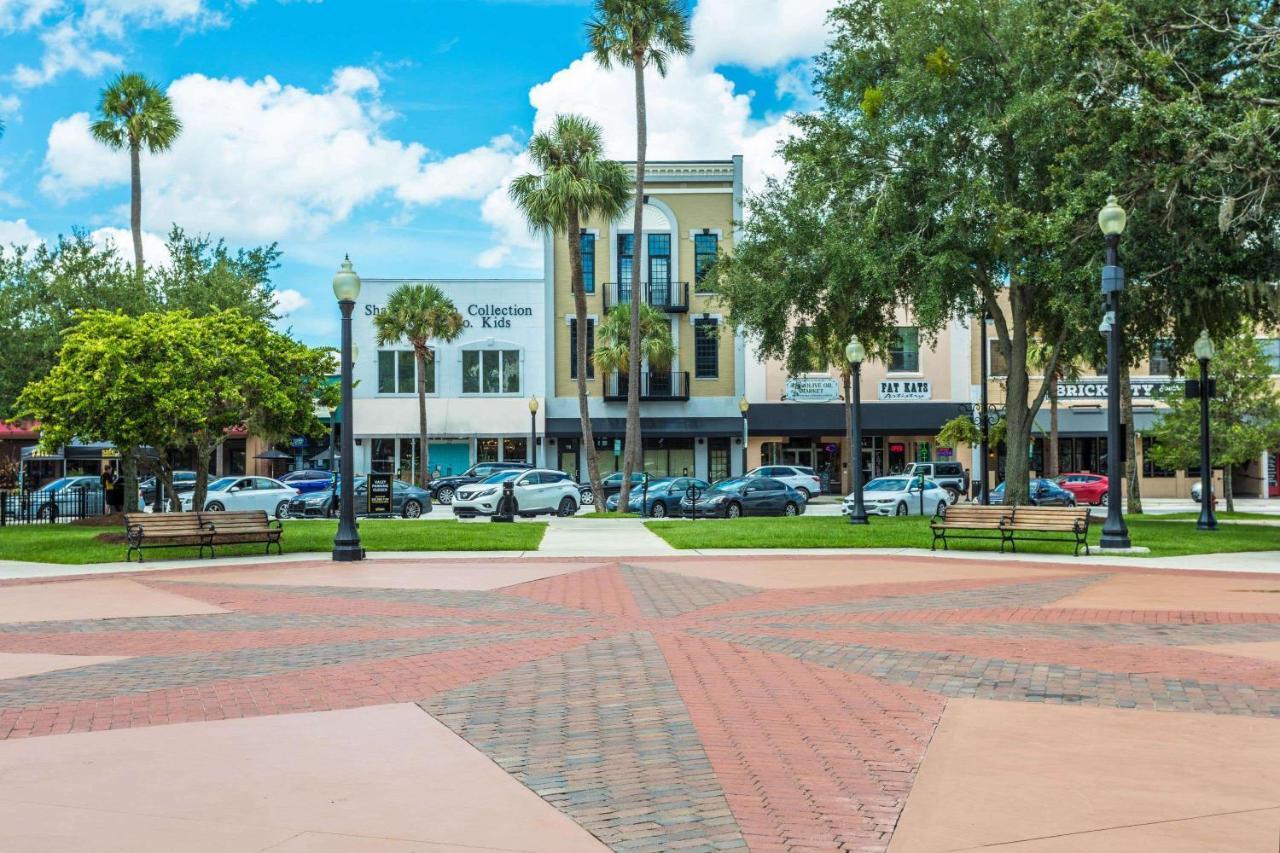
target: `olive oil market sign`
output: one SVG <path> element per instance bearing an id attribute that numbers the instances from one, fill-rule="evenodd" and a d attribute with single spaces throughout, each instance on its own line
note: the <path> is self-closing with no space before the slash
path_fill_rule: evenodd
<path id="1" fill-rule="evenodd" d="M 796 402 L 827 402 L 838 399 L 840 395 L 839 383 L 835 378 L 827 375 L 792 377 L 786 381 L 785 394 L 784 400 Z"/>

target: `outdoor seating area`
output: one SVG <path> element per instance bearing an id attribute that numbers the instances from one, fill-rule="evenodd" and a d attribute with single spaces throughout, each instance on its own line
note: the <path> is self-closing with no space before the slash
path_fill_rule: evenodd
<path id="1" fill-rule="evenodd" d="M 143 550 L 151 548 L 173 548 L 197 546 L 200 559 L 204 557 L 207 548 L 211 559 L 216 557 L 215 546 L 261 542 L 266 545 L 265 553 L 270 554 L 273 544 L 278 554 L 282 552 L 282 523 L 278 520 L 268 518 L 265 511 L 252 511 L 148 514 L 142 513 L 126 514 L 126 562 L 131 562 L 135 552 L 139 562 L 143 562 Z"/>
<path id="2" fill-rule="evenodd" d="M 1074 553 L 1078 555 L 1081 547 L 1090 555 L 1090 548 L 1087 539 L 1091 515 L 1087 507 L 1040 507 L 1032 505 L 1017 506 L 951 505 L 933 517 L 930 523 L 933 539 L 930 550 L 935 550 L 940 542 L 948 550 L 948 536 L 951 531 L 960 530 L 970 532 L 953 538 L 975 539 L 990 538 L 999 542 L 1002 554 L 1007 544 L 1015 553 L 1018 540 L 1061 541 L 1067 536 L 1073 537 Z M 1063 534 L 1049 536 L 1035 534 Z"/>

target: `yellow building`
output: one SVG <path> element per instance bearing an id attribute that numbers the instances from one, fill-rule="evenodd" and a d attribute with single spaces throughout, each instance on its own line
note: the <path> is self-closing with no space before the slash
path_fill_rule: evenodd
<path id="1" fill-rule="evenodd" d="M 662 310 L 668 316 L 678 357 L 668 366 L 645 364 L 639 377 L 645 470 L 654 475 L 684 474 L 715 480 L 742 471 L 742 419 L 737 404 L 745 389 L 743 342 L 703 285 L 703 274 L 719 252 L 731 252 L 742 212 L 742 157 L 722 161 L 660 161 L 647 163 L 641 240 L 633 234 L 634 208 L 630 207 L 616 221 L 587 221 L 581 234 L 590 341 L 608 309 L 640 299 Z M 575 378 L 576 326 L 566 234 L 545 236 L 545 297 L 547 306 L 546 350 L 554 355 L 547 368 L 546 464 L 586 478 Z M 626 413 L 627 375 L 606 375 L 593 366 L 589 370 L 590 411 L 602 472 L 620 470 Z"/>

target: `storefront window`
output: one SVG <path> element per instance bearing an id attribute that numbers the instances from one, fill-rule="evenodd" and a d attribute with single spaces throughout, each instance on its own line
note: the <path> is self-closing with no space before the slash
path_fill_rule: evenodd
<path id="1" fill-rule="evenodd" d="M 558 458 L 557 464 L 558 468 L 576 479 L 580 476 L 579 449 L 579 439 L 561 439 L 557 442 Z"/>
<path id="2" fill-rule="evenodd" d="M 499 440 L 495 438 L 482 438 L 477 440 L 477 462 L 490 462 L 499 460 Z"/>
<path id="3" fill-rule="evenodd" d="M 417 483 L 417 452 L 418 438 L 400 438 L 399 443 L 399 453 L 397 469 L 397 476 L 405 481 Z"/>
<path id="4" fill-rule="evenodd" d="M 652 476 L 680 476 L 687 473 L 692 476 L 694 469 L 694 451 L 692 438 L 653 438 L 643 438 L 644 450 L 644 471 Z"/>
<path id="5" fill-rule="evenodd" d="M 371 442 L 370 471 L 376 473 L 390 473 L 394 471 L 395 457 L 395 446 L 396 440 L 391 438 L 374 438 Z"/>
<path id="6" fill-rule="evenodd" d="M 416 381 L 416 358 L 414 352 L 407 350 L 394 351 L 384 350 L 378 352 L 378 394 L 408 394 L 417 392 Z M 435 394 L 436 365 L 434 360 L 429 360 L 426 366 L 426 393 Z"/>
<path id="7" fill-rule="evenodd" d="M 463 394 L 521 394 L 520 350 L 467 350 L 462 353 Z"/>
<path id="8" fill-rule="evenodd" d="M 713 437 L 708 439 L 708 460 L 709 468 L 707 477 L 708 481 L 713 483 L 728 478 L 730 470 L 730 446 L 731 440 L 727 437 Z"/>
<path id="9" fill-rule="evenodd" d="M 1150 437 L 1143 436 L 1142 440 L 1143 460 L 1143 476 L 1149 478 L 1169 478 L 1174 477 L 1176 472 L 1172 469 L 1158 467 L 1152 459 L 1150 453 L 1153 441 Z"/>
<path id="10" fill-rule="evenodd" d="M 620 453 L 615 453 L 615 440 L 612 436 L 601 437 L 597 436 L 595 439 L 599 469 L 602 478 L 623 469 L 623 465 Z M 619 447 L 621 444 L 621 435 L 617 440 Z"/>
<path id="11" fill-rule="evenodd" d="M 528 437 L 523 437 L 515 438 L 509 437 L 503 439 L 503 461 L 528 461 Z"/>

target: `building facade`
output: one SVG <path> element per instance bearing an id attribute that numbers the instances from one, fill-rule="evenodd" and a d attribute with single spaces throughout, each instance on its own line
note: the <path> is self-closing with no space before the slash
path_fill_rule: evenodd
<path id="1" fill-rule="evenodd" d="M 543 395 L 546 387 L 544 337 L 546 314 L 541 280 L 432 280 L 456 305 L 464 320 L 463 334 L 454 342 L 434 345 L 435 358 L 427 365 L 428 459 L 430 470 L 439 475 L 459 474 L 477 461 L 541 459 L 543 406 L 535 429 L 531 423 L 529 397 Z M 356 348 L 353 423 L 356 472 L 392 472 L 407 480 L 413 479 L 419 452 L 419 412 L 416 363 L 408 341 L 379 346 L 373 319 L 385 308 L 388 297 L 399 285 L 428 282 L 365 278 L 353 318 L 353 342 Z"/>
<path id="2" fill-rule="evenodd" d="M 742 471 L 742 420 L 737 403 L 746 390 L 744 344 L 706 288 L 704 274 L 719 253 L 732 251 L 742 211 L 742 157 L 724 161 L 647 162 L 642 235 L 634 235 L 634 207 L 614 221 L 587 221 L 580 234 L 584 265 L 582 286 L 588 302 L 588 346 L 594 351 L 595 329 L 611 309 L 639 298 L 665 313 L 677 355 L 670 365 L 643 365 L 640 382 L 644 469 L 655 476 L 687 474 L 713 480 Z M 546 379 L 547 415 L 547 464 L 585 479 L 587 474 L 576 389 L 576 325 L 567 236 L 547 234 L 545 238 L 544 300 L 548 312 L 543 344 L 550 357 Z M 637 379 L 596 369 L 588 352 L 589 409 L 602 473 L 621 469 L 628 382 Z"/>

